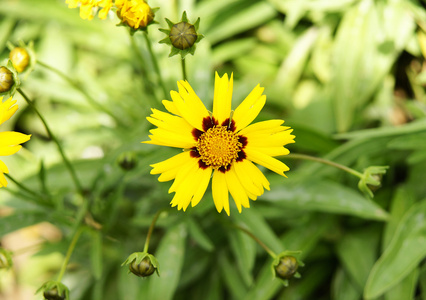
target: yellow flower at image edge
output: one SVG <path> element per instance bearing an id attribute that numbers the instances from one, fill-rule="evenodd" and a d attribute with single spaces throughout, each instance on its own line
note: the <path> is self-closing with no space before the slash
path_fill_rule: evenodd
<path id="1" fill-rule="evenodd" d="M 76 8 L 80 3 L 80 16 L 82 19 L 86 19 L 91 20 L 94 16 L 94 12 L 93 8 L 95 8 L 100 7 L 101 9 L 98 15 L 100 19 L 106 19 L 108 13 L 112 6 L 112 0 L 66 0 L 65 3 L 69 5 L 67 6 L 70 8 Z"/>
<path id="2" fill-rule="evenodd" d="M 21 144 L 29 140 L 32 135 L 26 135 L 18 132 L 8 131 L 0 132 L 0 156 L 6 156 L 11 155 L 17 152 L 22 148 Z M 12 100 L 12 97 L 2 103 L 3 97 L 0 97 L 0 125 L 11 118 L 18 109 L 18 105 L 14 105 L 16 102 L 16 100 Z M 8 169 L 4 162 L 0 160 L 0 187 L 7 187 L 7 182 L 4 173 L 9 173 Z"/>
<path id="3" fill-rule="evenodd" d="M 215 80 L 213 106 L 213 113 L 209 112 L 191 87 L 187 81 L 178 81 L 179 92 L 171 91 L 172 102 L 164 99 L 163 103 L 169 114 L 153 108 L 151 116 L 146 119 L 158 128 L 150 131 L 150 141 L 143 142 L 158 145 L 181 148 L 185 151 L 159 163 L 152 165 L 151 174 L 161 174 L 158 179 L 161 183 L 175 179 L 168 193 L 176 192 L 170 204 L 185 211 L 189 204 L 196 206 L 202 198 L 212 177 L 212 193 L 216 209 L 220 212 L 224 209 L 230 215 L 229 198 L 230 193 L 239 211 L 244 207 L 249 207 L 249 199 L 256 200 L 258 196 L 262 195 L 265 188 L 269 190 L 269 183 L 263 174 L 253 162 L 263 166 L 283 176 L 289 169 L 285 164 L 273 157 L 289 154 L 289 150 L 282 146 L 294 142 L 294 136 L 290 127 L 281 126 L 284 120 L 271 120 L 250 124 L 257 116 L 266 102 L 266 96 L 262 94 L 264 89 L 257 85 L 235 110 L 231 112 L 231 106 L 233 86 L 233 77 L 225 74 L 221 79 L 216 72 Z"/>
<path id="4" fill-rule="evenodd" d="M 154 17 L 154 13 L 150 6 L 146 2 L 142 0 L 116 0 L 115 3 L 117 7 L 117 16 L 121 19 L 122 23 L 127 25 L 135 29 L 143 29 L 153 22 Z"/>

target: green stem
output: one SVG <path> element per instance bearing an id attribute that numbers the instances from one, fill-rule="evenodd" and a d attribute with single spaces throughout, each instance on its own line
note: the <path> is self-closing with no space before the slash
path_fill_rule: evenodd
<path id="1" fill-rule="evenodd" d="M 10 180 L 16 184 L 20 189 L 25 191 L 33 196 L 37 197 L 35 198 L 40 198 L 45 199 L 45 196 L 34 191 L 33 191 L 21 183 L 16 180 L 10 175 L 5 173 L 4 175 Z"/>
<path id="2" fill-rule="evenodd" d="M 155 71 L 157 74 L 158 80 L 161 87 L 163 91 L 163 97 L 166 98 L 167 96 L 167 91 L 164 84 L 158 62 L 154 53 L 152 49 L 151 41 L 150 40 L 147 33 L 144 33 L 143 35 L 145 39 L 149 53 L 150 53 L 151 58 Z"/>
<path id="3" fill-rule="evenodd" d="M 163 210 L 162 209 L 158 211 L 154 217 L 149 228 L 147 236 L 144 247 L 143 252 L 148 252 L 148 249 L 150 240 L 153 230 L 155 226 L 155 224 L 159 216 Z"/>
<path id="4" fill-rule="evenodd" d="M 89 95 L 78 83 L 62 72 L 42 62 L 38 61 L 37 60 L 37 64 L 55 73 L 65 80 L 66 81 L 72 86 L 83 94 L 89 103 L 95 108 L 107 114 L 115 120 L 118 124 L 123 125 L 123 122 L 104 106 L 99 104 L 96 100 Z"/>
<path id="5" fill-rule="evenodd" d="M 66 156 L 63 149 L 60 144 L 58 140 L 53 134 L 44 118 L 40 113 L 33 103 L 20 88 L 16 90 L 22 95 L 22 96 L 28 104 L 35 112 L 38 116 L 42 122 L 49 136 L 55 143 L 66 166 L 69 171 L 73 181 L 76 187 L 80 194 L 82 194 L 83 190 L 81 185 L 78 179 L 75 171 L 72 165 Z"/>
<path id="6" fill-rule="evenodd" d="M 186 63 L 184 62 L 186 62 L 185 58 L 182 58 L 181 62 L 182 72 L 183 80 L 187 80 L 186 67 Z"/>
<path id="7" fill-rule="evenodd" d="M 60 282 L 65 272 L 71 256 L 73 252 L 77 242 L 83 230 L 83 227 L 80 227 L 75 233 L 70 244 L 66 254 L 66 256 L 61 267 L 58 277 L 57 281 Z"/>
<path id="8" fill-rule="evenodd" d="M 252 233 L 243 227 L 242 227 L 238 225 L 233 225 L 233 227 L 242 231 L 248 235 L 260 245 L 272 258 L 275 258 L 276 256 L 276 254 L 268 247 L 259 239 Z"/>
<path id="9" fill-rule="evenodd" d="M 297 159 L 308 160 L 317 162 L 332 166 L 338 168 L 351 174 L 361 179 L 363 176 L 363 174 L 355 170 L 340 164 L 324 159 L 316 157 L 303 154 L 287 154 L 289 155 L 285 156 L 286 158 Z"/>

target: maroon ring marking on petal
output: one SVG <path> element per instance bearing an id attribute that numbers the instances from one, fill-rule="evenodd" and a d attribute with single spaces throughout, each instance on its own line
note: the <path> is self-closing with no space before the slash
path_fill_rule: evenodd
<path id="1" fill-rule="evenodd" d="M 235 132 L 236 126 L 235 127 L 235 122 L 234 120 L 230 120 L 230 118 L 227 118 L 222 124 L 222 126 L 226 126 L 228 131 L 229 130 Z"/>
<path id="2" fill-rule="evenodd" d="M 203 170 L 208 168 L 208 164 L 207 166 L 201 159 L 198 161 L 199 168 L 203 169 Z"/>
<path id="3" fill-rule="evenodd" d="M 204 132 L 199 130 L 195 128 L 192 130 L 192 134 L 196 141 L 198 141 L 201 136 Z"/>
<path id="4" fill-rule="evenodd" d="M 238 140 L 242 145 L 242 149 L 246 146 L 248 142 L 247 141 L 247 137 L 240 135 L 238 136 Z"/>
<path id="5" fill-rule="evenodd" d="M 190 156 L 194 158 L 197 158 L 201 156 L 199 153 L 198 149 L 196 147 L 192 147 L 194 148 L 191 148 L 190 152 Z"/>
<path id="6" fill-rule="evenodd" d="M 231 164 L 228 164 L 226 167 L 222 166 L 218 168 L 218 172 L 219 171 L 223 173 L 225 173 L 231 169 Z"/>
<path id="7" fill-rule="evenodd" d="M 212 128 L 219 123 L 212 117 L 206 117 L 204 118 L 203 119 L 202 124 L 204 132 L 207 132 L 208 129 Z"/>
<path id="8" fill-rule="evenodd" d="M 242 150 L 238 152 L 238 159 L 237 157 L 236 162 L 240 162 L 243 161 L 247 157 L 244 151 Z"/>

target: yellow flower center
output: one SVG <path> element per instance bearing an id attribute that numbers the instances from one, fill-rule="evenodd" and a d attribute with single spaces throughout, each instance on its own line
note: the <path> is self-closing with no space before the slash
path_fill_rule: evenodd
<path id="1" fill-rule="evenodd" d="M 226 126 L 214 126 L 201 135 L 197 142 L 197 150 L 201 156 L 201 160 L 208 166 L 210 166 L 215 169 L 222 167 L 226 167 L 238 158 L 238 154 L 241 150 L 242 144 L 239 140 L 237 135 L 233 132 L 228 130 Z"/>

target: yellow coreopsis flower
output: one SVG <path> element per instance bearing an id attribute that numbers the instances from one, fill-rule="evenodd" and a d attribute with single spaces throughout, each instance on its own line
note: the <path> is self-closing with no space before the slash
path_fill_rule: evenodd
<path id="1" fill-rule="evenodd" d="M 22 148 L 21 144 L 29 140 L 32 135 L 26 135 L 18 132 L 8 131 L 0 132 L 0 156 L 6 156 L 11 155 L 17 152 Z M 0 125 L 9 120 L 18 109 L 18 105 L 14 105 L 16 102 L 16 100 L 12 100 L 12 97 L 2 103 L 3 97 L 0 97 Z M 4 162 L 0 160 L 0 187 L 7 187 L 7 182 L 4 174 L 9 172 L 7 167 Z"/>
<path id="2" fill-rule="evenodd" d="M 87 19 L 89 20 L 94 19 L 93 18 L 96 13 L 96 9 L 93 8 L 101 8 L 98 15 L 100 19 L 105 19 L 108 13 L 112 6 L 113 2 L 112 0 L 66 0 L 65 3 L 69 5 L 67 6 L 70 8 L 76 8 L 80 3 L 80 17 L 83 19 Z"/>
<path id="3" fill-rule="evenodd" d="M 212 177 L 212 193 L 216 209 L 220 212 L 224 209 L 230 215 L 229 198 L 230 193 L 239 211 L 244 207 L 249 207 L 249 199 L 256 200 L 258 196 L 262 195 L 265 188 L 269 190 L 269 182 L 253 162 L 263 166 L 283 176 L 289 169 L 285 164 L 273 157 L 289 154 L 289 150 L 282 146 L 294 142 L 294 136 L 290 127 L 282 126 L 284 120 L 271 120 L 250 124 L 257 116 L 266 102 L 266 96 L 262 94 L 264 89 L 257 85 L 237 108 L 232 112 L 231 107 L 233 84 L 233 77 L 225 74 L 221 79 L 216 72 L 214 89 L 213 112 L 209 112 L 191 87 L 187 81 L 178 81 L 179 92 L 171 91 L 172 101 L 164 100 L 163 104 L 169 113 L 153 109 L 148 121 L 158 127 L 150 131 L 150 141 L 143 142 L 158 145 L 181 148 L 186 150 L 160 163 L 153 164 L 151 174 L 161 174 L 158 179 L 161 182 L 175 179 L 168 193 L 176 192 L 170 204 L 184 210 L 188 207 L 189 203 L 193 206 L 197 205 L 202 198 Z"/>
<path id="4" fill-rule="evenodd" d="M 134 29 L 144 29 L 153 21 L 154 17 L 154 13 L 150 6 L 146 2 L 142 0 L 116 0 L 115 5 L 117 8 L 117 16 L 121 19 L 122 23 L 127 25 Z"/>

